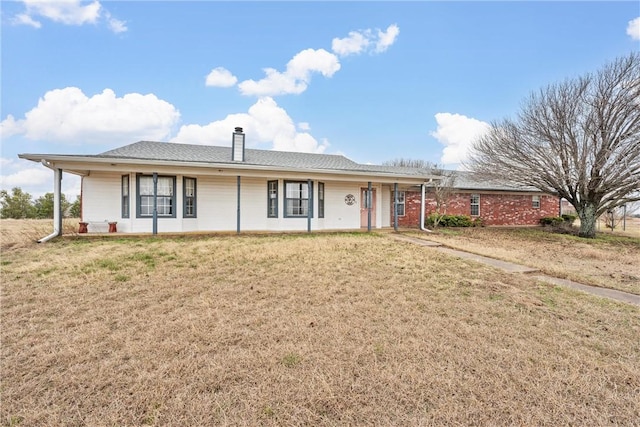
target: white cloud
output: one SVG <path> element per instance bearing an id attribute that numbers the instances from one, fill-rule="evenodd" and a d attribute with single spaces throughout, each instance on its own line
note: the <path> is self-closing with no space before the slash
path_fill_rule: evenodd
<path id="1" fill-rule="evenodd" d="M 19 134 L 23 132 L 23 127 L 21 122 L 16 122 L 14 117 L 12 115 L 8 115 L 6 119 L 0 122 L 0 139 L 6 139 L 14 135 Z"/>
<path id="2" fill-rule="evenodd" d="M 394 43 L 397 38 L 399 34 L 399 28 L 396 24 L 392 24 L 387 28 L 386 33 L 378 29 L 378 39 L 376 45 L 375 52 L 380 53 L 385 51 Z"/>
<path id="3" fill-rule="evenodd" d="M 317 72 L 326 77 L 330 77 L 340 69 L 340 64 L 336 56 L 323 49 L 313 50 L 315 49 L 307 49 L 298 53 L 291 59 L 287 65 L 287 73 L 293 77 L 305 81 L 309 81 L 311 72 Z"/>
<path id="4" fill-rule="evenodd" d="M 0 186 L 4 189 L 9 189 L 15 187 L 20 187 L 26 191 L 25 188 L 36 187 L 49 183 L 53 186 L 53 174 L 50 169 L 43 167 L 39 167 L 34 162 L 32 167 L 28 167 L 0 177 Z"/>
<path id="5" fill-rule="evenodd" d="M 122 21 L 115 18 L 108 12 L 106 12 L 105 15 L 106 20 L 108 25 L 111 30 L 112 31 L 117 34 L 119 33 L 126 32 L 128 29 L 125 21 Z"/>
<path id="6" fill-rule="evenodd" d="M 326 77 L 330 77 L 341 68 L 337 57 L 323 49 L 306 49 L 295 55 L 288 63 L 285 72 L 280 72 L 271 68 L 265 68 L 266 77 L 259 81 L 249 80 L 245 80 L 238 85 L 242 94 L 246 95 L 261 96 L 270 96 L 286 94 L 298 94 L 305 91 L 311 79 L 312 73 L 319 73 Z"/>
<path id="7" fill-rule="evenodd" d="M 229 71 L 223 67 L 217 67 L 208 74 L 206 78 L 206 86 L 221 87 L 230 87 L 236 84 L 238 79 Z"/>
<path id="8" fill-rule="evenodd" d="M 640 40 L 640 17 L 630 20 L 627 27 L 626 32 L 633 40 Z"/>
<path id="9" fill-rule="evenodd" d="M 361 54 L 365 52 L 374 53 L 381 53 L 385 51 L 394 43 L 399 33 L 399 28 L 396 24 L 392 24 L 385 31 L 378 29 L 374 30 L 370 29 L 349 32 L 348 38 L 334 38 L 332 42 L 332 48 L 333 52 L 340 56 L 346 56 L 356 54 Z"/>
<path id="10" fill-rule="evenodd" d="M 443 113 L 436 113 L 435 118 L 438 126 L 436 131 L 430 134 L 445 146 L 441 158 L 441 162 L 446 165 L 458 164 L 466 160 L 470 149 L 476 139 L 481 136 L 490 129 L 490 125 L 485 122 L 459 114 Z"/>
<path id="11" fill-rule="evenodd" d="M 13 18 L 12 22 L 16 25 L 26 25 L 31 26 L 35 28 L 41 28 L 42 24 L 38 21 L 34 20 L 32 17 L 27 14 L 18 14 Z"/>
<path id="12" fill-rule="evenodd" d="M 353 54 L 360 54 L 365 50 L 370 43 L 370 32 L 368 29 L 366 32 L 350 31 L 347 38 L 334 38 L 332 41 L 332 48 L 333 52 L 340 56 L 345 56 Z"/>
<path id="13" fill-rule="evenodd" d="M 179 120 L 180 114 L 173 105 L 150 94 L 144 95 L 136 93 L 130 93 L 118 98 L 111 89 L 106 89 L 100 94 L 88 98 L 79 88 L 73 87 L 48 91 L 39 101 L 37 106 L 25 114 L 25 118 L 17 121 L 10 115 L 0 125 L 3 137 L 7 135 L 23 134 L 27 138 L 33 140 L 44 140 L 71 144 L 90 143 L 111 143 L 115 141 L 144 139 L 161 140 L 167 138 Z"/>
<path id="14" fill-rule="evenodd" d="M 322 153 L 330 145 L 325 139 L 320 143 L 306 131 L 298 132 L 292 119 L 283 108 L 279 107 L 271 97 L 263 97 L 250 107 L 247 113 L 231 114 L 221 120 L 215 121 L 203 126 L 193 124 L 182 126 L 172 142 L 189 143 L 193 144 L 230 146 L 232 129 L 238 126 L 243 127 L 246 137 L 247 147 L 254 147 L 269 148 L 281 151 L 313 152 Z M 271 143 L 271 146 L 263 147 Z"/>
<path id="15" fill-rule="evenodd" d="M 373 53 L 381 53 L 387 50 L 395 41 L 399 33 L 399 27 L 393 23 L 385 31 L 368 29 L 359 31 L 351 31 L 346 38 L 333 38 L 332 43 L 333 54 L 323 49 L 306 49 L 298 53 L 287 63 L 286 70 L 282 72 L 272 68 L 264 68 L 265 77 L 257 81 L 251 79 L 240 82 L 238 86 L 243 95 L 263 97 L 287 94 L 300 94 L 306 90 L 311 80 L 312 74 L 317 73 L 321 74 L 325 77 L 331 77 L 342 67 L 337 56 L 345 56 L 356 54 L 360 54 L 366 51 Z M 218 76 L 217 70 L 223 70 L 228 73 L 225 69 L 216 68 L 207 78 L 207 85 L 209 85 L 209 76 L 215 82 Z"/>
<path id="16" fill-rule="evenodd" d="M 10 192 L 12 188 L 18 187 L 32 196 L 34 201 L 46 193 L 53 192 L 53 173 L 50 169 L 32 162 L 24 160 L 16 160 L 4 158 L 0 158 L 0 164 L 2 167 L 2 174 L 0 177 L 0 188 Z M 72 174 L 64 173 L 62 183 L 62 191 L 69 202 L 73 202 L 80 193 L 80 177 Z"/>
<path id="17" fill-rule="evenodd" d="M 53 21 L 69 25 L 81 25 L 89 23 L 96 23 L 100 15 L 101 6 L 99 1 L 94 1 L 88 4 L 83 5 L 80 0 L 55 0 L 51 1 L 45 0 L 23 0 L 27 9 L 27 13 L 31 16 L 35 15 L 44 17 Z"/>
<path id="18" fill-rule="evenodd" d="M 41 28 L 41 22 L 35 19 L 38 17 L 47 19 L 60 24 L 80 26 L 87 24 L 96 24 L 103 18 L 107 25 L 114 33 L 119 33 L 127 31 L 126 23 L 111 16 L 111 14 L 96 0 L 89 2 L 84 2 L 81 0 L 23 0 L 26 9 L 25 13 L 18 14 L 13 18 L 12 23 L 19 25 L 29 25 L 37 28 Z"/>
<path id="19" fill-rule="evenodd" d="M 299 122 L 298 125 L 298 129 L 304 131 L 308 131 L 310 130 L 310 126 L 308 122 Z"/>

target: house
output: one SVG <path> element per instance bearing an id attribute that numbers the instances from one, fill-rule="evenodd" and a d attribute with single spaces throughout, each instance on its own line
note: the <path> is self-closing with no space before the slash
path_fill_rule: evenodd
<path id="1" fill-rule="evenodd" d="M 59 204 L 62 171 L 82 176 L 81 205 L 81 231 L 106 231 L 105 225 L 110 224 L 109 230 L 121 233 L 196 232 L 211 231 L 289 231 L 342 230 L 365 228 L 369 230 L 394 226 L 423 227 L 425 213 L 429 212 L 428 188 L 441 178 L 428 169 L 359 164 L 339 155 L 315 154 L 246 149 L 243 128 L 236 128 L 231 137 L 232 147 L 209 146 L 147 141 L 138 142 L 95 155 L 19 154 L 21 158 L 41 163 L 54 171 L 54 200 Z M 521 223 L 520 215 L 504 214 L 505 220 L 500 220 L 501 204 L 520 209 L 516 202 L 517 197 L 539 197 L 544 209 L 532 210 L 529 205 L 527 219 L 546 212 L 547 198 L 555 197 L 530 192 L 512 193 L 513 188 L 491 189 L 480 193 L 479 212 L 465 206 L 464 200 L 479 192 L 478 188 L 459 187 L 460 201 L 452 204 L 449 213 L 461 212 L 496 218 L 495 223 Z M 61 233 L 61 217 L 54 218 L 54 232 L 40 241 L 45 241 Z"/>
<path id="2" fill-rule="evenodd" d="M 496 181 L 478 180 L 471 172 L 449 171 L 454 177 L 450 194 L 443 202 L 444 206 L 439 212 L 454 215 L 466 215 L 472 218 L 481 218 L 484 225 L 495 226 L 523 226 L 540 225 L 540 218 L 558 216 L 561 208 L 558 196 L 543 193 L 532 187 L 523 187 Z M 405 215 L 398 218 L 400 227 L 410 227 L 419 222 L 422 195 L 416 191 L 407 191 L 401 196 L 405 204 Z M 436 199 L 434 192 L 434 186 L 426 186 L 424 217 L 437 212 Z"/>

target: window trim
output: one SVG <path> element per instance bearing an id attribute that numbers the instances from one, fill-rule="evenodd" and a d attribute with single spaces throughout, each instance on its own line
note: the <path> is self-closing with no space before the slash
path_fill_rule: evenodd
<path id="1" fill-rule="evenodd" d="M 535 209 L 540 209 L 541 205 L 541 199 L 540 195 L 532 195 L 532 208 Z"/>
<path id="2" fill-rule="evenodd" d="M 475 193 L 470 195 L 470 216 L 475 217 L 481 216 L 480 215 L 480 194 Z M 477 213 L 474 214 L 474 207 L 478 208 L 477 209 Z M 474 198 L 477 198 L 477 202 L 474 203 Z"/>
<path id="3" fill-rule="evenodd" d="M 148 177 L 153 178 L 153 174 L 136 174 L 136 218 L 146 219 L 147 218 L 153 218 L 153 214 L 147 215 L 141 215 L 141 199 L 142 195 L 140 193 L 140 178 L 144 177 Z M 166 215 L 158 214 L 156 218 L 176 218 L 176 176 L 164 175 L 158 175 L 157 178 L 167 178 L 171 179 L 172 184 L 173 188 L 173 193 L 171 197 L 172 206 L 173 206 L 172 214 Z M 160 196 L 163 197 L 168 197 L 166 196 Z M 154 196 L 153 194 L 150 196 Z"/>
<path id="4" fill-rule="evenodd" d="M 324 218 L 325 214 L 325 186 L 324 182 L 318 182 L 318 218 Z"/>
<path id="5" fill-rule="evenodd" d="M 313 193 L 313 181 L 311 181 L 311 186 L 307 188 L 307 193 L 308 197 L 306 199 L 302 198 L 287 198 L 287 184 L 297 184 L 308 185 L 309 183 L 308 181 L 286 180 L 284 182 L 284 195 L 283 218 L 309 218 L 309 211 L 310 203 Z M 291 200 L 301 200 L 299 201 L 307 200 L 306 213 L 303 215 L 292 215 L 288 214 L 288 202 Z M 313 212 L 311 212 L 311 218 L 313 218 Z"/>
<path id="6" fill-rule="evenodd" d="M 278 218 L 279 214 L 278 210 L 279 200 L 279 180 L 267 180 L 267 218 Z M 275 194 L 274 192 L 275 197 L 272 198 L 271 195 L 272 185 L 275 185 Z M 273 200 L 275 201 L 274 212 L 271 212 L 271 201 Z"/>
<path id="7" fill-rule="evenodd" d="M 197 218 L 197 179 L 194 177 L 183 176 L 183 218 Z M 187 199 L 188 201 L 187 192 L 187 181 L 192 179 L 193 183 L 193 196 L 189 197 L 193 199 L 193 214 L 187 214 Z"/>
<path id="8" fill-rule="evenodd" d="M 131 193 L 130 184 L 130 177 L 127 173 L 127 175 L 121 175 L 121 218 L 130 218 L 130 191 Z M 124 184 L 126 180 L 126 185 Z"/>

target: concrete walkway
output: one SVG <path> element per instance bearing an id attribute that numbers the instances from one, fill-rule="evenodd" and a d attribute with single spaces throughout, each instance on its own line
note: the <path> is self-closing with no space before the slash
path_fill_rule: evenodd
<path id="1" fill-rule="evenodd" d="M 437 242 L 412 237 L 400 234 L 389 233 L 388 236 L 396 240 L 408 242 L 419 245 L 432 248 L 448 255 L 477 262 L 497 268 L 509 273 L 534 273 L 539 271 L 537 269 L 519 264 L 504 261 L 459 250 L 448 248 Z M 602 297 L 611 299 L 640 306 L 640 295 L 631 294 L 626 292 L 594 286 L 586 285 L 569 280 L 554 277 L 542 274 L 537 275 L 532 275 L 533 278 L 555 285 L 568 287 Z"/>

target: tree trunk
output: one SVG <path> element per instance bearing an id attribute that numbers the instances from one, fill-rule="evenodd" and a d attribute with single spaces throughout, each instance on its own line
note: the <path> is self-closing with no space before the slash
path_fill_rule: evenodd
<path id="1" fill-rule="evenodd" d="M 577 213 L 580 220 L 580 225 L 579 236 L 587 238 L 596 238 L 596 205 L 590 202 L 586 202 L 584 206 L 580 206 L 577 210 Z"/>

